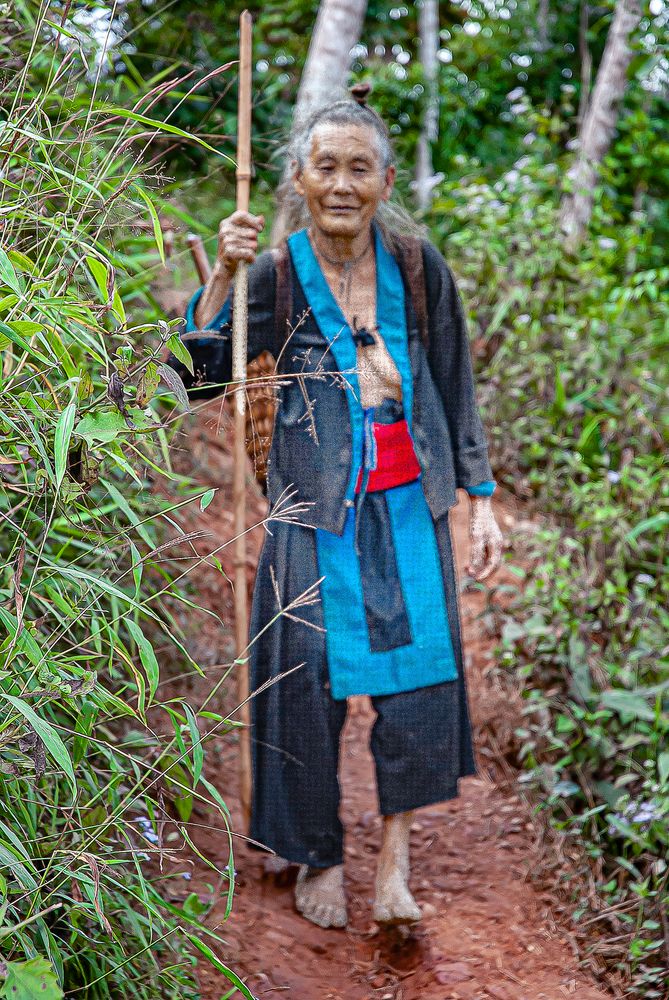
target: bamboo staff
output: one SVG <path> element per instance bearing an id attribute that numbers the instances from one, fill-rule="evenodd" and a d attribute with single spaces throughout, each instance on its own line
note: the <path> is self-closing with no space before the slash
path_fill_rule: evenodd
<path id="1" fill-rule="evenodd" d="M 247 455 L 245 445 L 246 419 L 246 378 L 248 323 L 248 264 L 239 260 L 235 275 L 232 346 L 232 378 L 237 387 L 234 396 L 234 460 L 233 493 L 235 544 L 235 583 L 234 596 L 235 618 L 235 639 L 237 658 L 237 697 L 241 706 L 240 720 L 243 724 L 239 731 L 239 765 L 241 806 L 247 827 L 250 819 L 251 791 L 251 770 L 248 656 L 245 652 L 248 645 L 248 611 L 246 565 L 246 519 L 245 488 Z M 249 211 L 251 171 L 251 137 L 252 19 L 248 10 L 240 15 L 240 57 L 239 74 L 236 191 L 236 206 L 238 211 Z"/>

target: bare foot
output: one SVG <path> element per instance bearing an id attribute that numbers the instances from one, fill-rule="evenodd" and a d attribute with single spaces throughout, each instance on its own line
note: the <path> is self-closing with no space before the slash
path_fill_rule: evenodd
<path id="1" fill-rule="evenodd" d="M 295 900 L 297 909 L 309 920 L 320 927 L 345 927 L 347 920 L 346 901 L 343 882 L 343 864 L 324 869 L 312 868 L 306 865 L 300 865 L 295 888 Z"/>
<path id="2" fill-rule="evenodd" d="M 409 841 L 412 812 L 384 817 L 384 837 L 380 855 L 376 880 L 376 896 L 373 913 L 374 919 L 379 923 L 395 926 L 418 922 L 421 918 L 421 912 L 408 887 L 409 867 Z"/>
<path id="3" fill-rule="evenodd" d="M 415 923 L 421 919 L 421 912 L 407 885 L 406 878 L 397 866 L 379 872 L 376 882 L 376 895 L 373 912 L 374 921 L 388 925 L 399 925 Z"/>

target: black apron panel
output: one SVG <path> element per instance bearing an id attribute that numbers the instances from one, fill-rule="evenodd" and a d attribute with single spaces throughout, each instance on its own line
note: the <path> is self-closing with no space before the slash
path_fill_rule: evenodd
<path id="1" fill-rule="evenodd" d="M 398 571 L 391 524 L 384 490 L 365 495 L 359 514 L 362 520 L 359 533 L 360 565 L 364 605 L 371 649 L 375 653 L 411 644 L 412 638 Z"/>
<path id="2" fill-rule="evenodd" d="M 364 494 L 361 503 L 359 496 L 357 515 L 360 519 L 360 529 L 358 534 L 359 556 L 364 604 L 371 651 L 376 652 L 386 651 L 411 644 L 412 636 L 407 614 L 398 570 L 391 524 L 384 490 Z M 392 424 L 404 418 L 402 402 L 391 398 L 387 398 L 374 408 L 372 418 L 375 423 Z"/>

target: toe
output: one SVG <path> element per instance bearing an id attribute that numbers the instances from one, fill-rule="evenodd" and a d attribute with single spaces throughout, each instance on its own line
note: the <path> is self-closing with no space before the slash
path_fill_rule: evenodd
<path id="1" fill-rule="evenodd" d="M 310 920 L 321 927 L 326 928 L 330 926 L 329 917 L 330 911 L 330 907 L 324 904 L 321 904 L 313 909 Z"/>
<path id="2" fill-rule="evenodd" d="M 374 920 L 381 923 L 389 922 L 391 919 L 391 915 L 387 906 L 383 904 L 377 903 L 374 907 L 373 914 Z"/>

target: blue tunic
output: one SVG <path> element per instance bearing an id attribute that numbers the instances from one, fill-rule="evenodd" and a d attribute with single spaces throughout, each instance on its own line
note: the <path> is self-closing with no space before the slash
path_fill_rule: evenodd
<path id="1" fill-rule="evenodd" d="M 352 435 L 352 462 L 346 497 L 350 505 L 342 536 L 316 527 L 314 536 L 319 575 L 328 668 L 332 696 L 337 700 L 356 694 L 384 695 L 413 690 L 458 678 L 458 673 L 448 620 L 440 558 L 432 518 L 425 499 L 421 480 L 366 496 L 361 503 L 354 490 L 364 455 L 365 413 L 362 407 L 356 371 L 357 355 L 353 335 L 329 287 L 311 247 L 305 229 L 289 238 L 288 246 L 298 278 L 322 335 L 328 341 L 338 369 L 344 375 Z M 413 385 L 409 358 L 403 281 L 395 258 L 387 251 L 375 226 L 377 325 L 401 378 L 404 414 L 412 431 Z M 377 607 L 385 603 L 389 609 L 400 604 L 405 623 L 388 642 L 382 633 L 392 615 L 382 610 L 374 627 L 369 596 L 374 587 Z M 374 550 L 374 538 L 363 537 L 363 553 L 357 543 L 356 527 L 369 536 L 369 524 L 378 521 L 381 500 L 386 524 L 381 536 L 392 548 L 391 558 Z M 470 495 L 489 496 L 495 490 L 494 480 L 467 487 Z M 194 313 L 202 288 L 191 298 L 186 315 L 186 330 L 195 329 Z M 229 320 L 229 300 L 206 327 L 216 329 Z"/>
<path id="2" fill-rule="evenodd" d="M 365 606 L 365 581 L 367 568 L 356 545 L 356 520 L 362 515 L 361 504 L 369 503 L 373 495 L 355 496 L 356 479 L 363 463 L 365 417 L 356 373 L 357 357 L 352 332 L 329 287 L 313 251 L 305 229 L 289 238 L 288 246 L 299 279 L 321 333 L 329 343 L 340 372 L 345 373 L 347 399 L 353 437 L 353 459 L 347 497 L 351 502 L 342 536 L 316 528 L 316 546 L 326 638 L 326 648 L 332 695 L 336 700 L 357 694 L 386 695 L 454 680 L 458 675 L 448 620 L 441 566 L 433 523 L 423 492 L 421 479 L 384 491 L 395 563 L 384 580 L 389 607 L 401 599 L 409 627 L 402 640 L 390 648 L 378 648 Z M 375 228 L 377 325 L 380 333 L 401 377 L 404 412 L 411 432 L 413 386 L 409 358 L 403 283 L 396 261 L 385 248 Z M 392 591 L 401 587 L 401 597 Z M 373 584 L 378 587 L 378 573 Z"/>

